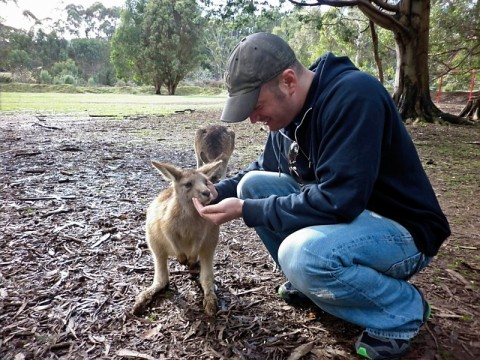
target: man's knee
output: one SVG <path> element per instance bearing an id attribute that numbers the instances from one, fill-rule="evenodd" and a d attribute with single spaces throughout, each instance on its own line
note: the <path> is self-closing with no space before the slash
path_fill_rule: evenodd
<path id="1" fill-rule="evenodd" d="M 291 177 L 283 174 L 280 177 L 278 173 L 263 171 L 250 171 L 242 177 L 237 186 L 237 197 L 241 199 L 257 199 L 266 198 L 272 195 L 276 195 L 281 196 L 286 195 L 300 191 L 300 187 Z"/>
<path id="2" fill-rule="evenodd" d="M 301 288 L 308 287 L 312 282 L 313 278 L 317 284 L 324 279 L 329 282 L 333 270 L 338 269 L 339 265 L 332 257 L 332 253 L 325 249 L 319 251 L 317 246 L 312 246 L 312 242 L 317 242 L 322 240 L 290 235 L 284 240 L 280 246 L 278 253 L 278 261 L 282 270 L 287 277 L 296 287 Z"/>
<path id="3" fill-rule="evenodd" d="M 240 181 L 237 186 L 237 194 L 238 198 L 242 199 L 253 198 L 253 196 L 255 192 L 255 188 L 256 188 L 255 184 L 257 181 L 258 176 L 260 176 L 259 172 L 255 171 L 251 171 L 244 175 Z"/>

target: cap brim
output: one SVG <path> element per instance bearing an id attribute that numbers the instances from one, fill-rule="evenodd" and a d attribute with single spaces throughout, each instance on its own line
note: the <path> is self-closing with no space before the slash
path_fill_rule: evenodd
<path id="1" fill-rule="evenodd" d="M 229 123 L 233 123 L 240 122 L 248 118 L 253 111 L 256 105 L 260 91 L 260 88 L 254 90 L 244 94 L 233 96 L 229 96 L 226 101 L 220 120 Z"/>

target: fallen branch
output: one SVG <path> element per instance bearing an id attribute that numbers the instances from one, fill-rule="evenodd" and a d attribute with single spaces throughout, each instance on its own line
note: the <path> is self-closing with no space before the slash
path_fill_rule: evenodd
<path id="1" fill-rule="evenodd" d="M 53 344 L 48 348 L 52 351 L 58 350 L 66 348 L 68 348 L 73 345 L 73 342 L 61 342 L 59 343 Z"/>
<path id="2" fill-rule="evenodd" d="M 120 115 L 107 114 L 101 115 L 103 114 L 89 114 L 89 117 L 97 118 L 104 117 L 117 117 Z"/>
<path id="3" fill-rule="evenodd" d="M 429 333 L 433 339 L 434 340 L 437 352 L 439 351 L 439 346 L 438 341 L 436 337 L 428 325 L 428 323 L 426 323 L 426 328 Z"/>
<path id="4" fill-rule="evenodd" d="M 56 233 L 61 231 L 68 227 L 73 226 L 84 227 L 84 224 L 83 224 L 76 222 L 70 222 L 62 226 L 60 226 L 58 227 L 53 230 L 53 233 Z"/>
<path id="5" fill-rule="evenodd" d="M 61 128 L 52 126 L 48 126 L 38 123 L 33 123 L 33 125 L 40 126 L 40 127 L 52 130 L 64 130 Z"/>
<path id="6" fill-rule="evenodd" d="M 47 171 L 44 169 L 26 169 L 25 172 L 28 173 L 41 174 L 43 173 Z"/>
<path id="7" fill-rule="evenodd" d="M 18 200 L 23 201 L 32 201 L 51 200 L 71 200 L 76 199 L 76 196 L 72 195 L 61 196 L 53 195 L 46 195 L 48 196 L 32 197 L 26 197 L 18 198 Z"/>
<path id="8" fill-rule="evenodd" d="M 14 155 L 15 157 L 26 156 L 33 156 L 41 154 L 41 152 L 39 151 L 21 151 L 19 152 L 18 152 Z"/>
<path id="9" fill-rule="evenodd" d="M 234 295 L 238 296 L 247 294 L 249 293 L 258 292 L 265 289 L 263 288 L 265 287 L 258 287 L 256 288 L 255 288 L 243 291 L 240 291 L 234 294 Z"/>
<path id="10" fill-rule="evenodd" d="M 128 358 L 139 358 L 149 360 L 155 360 L 157 359 L 147 354 L 143 354 L 136 351 L 125 349 L 121 349 L 116 352 L 117 357 L 118 356 Z"/>
<path id="11" fill-rule="evenodd" d="M 175 112 L 176 114 L 185 113 L 191 113 L 195 112 L 195 109 L 187 109 L 183 110 L 176 110 Z"/>
<path id="12" fill-rule="evenodd" d="M 456 280 L 461 283 L 465 285 L 466 288 L 471 289 L 472 289 L 471 283 L 462 276 L 462 275 L 455 271 L 451 269 L 445 269 L 445 270 L 450 277 L 454 280 Z"/>
<path id="13" fill-rule="evenodd" d="M 61 207 L 57 209 L 46 213 L 41 216 L 44 217 L 48 217 L 52 215 L 56 215 L 57 214 L 70 212 L 72 211 L 71 209 L 66 207 L 63 204 Z"/>
<path id="14" fill-rule="evenodd" d="M 76 146 L 72 145 L 63 145 L 57 150 L 62 151 L 68 151 L 77 152 L 83 151 L 82 149 Z"/>
<path id="15" fill-rule="evenodd" d="M 110 233 L 106 233 L 106 234 L 102 236 L 99 240 L 92 245 L 91 244 L 91 248 L 94 248 L 100 245 L 105 241 L 109 239 L 111 236 L 111 234 Z"/>

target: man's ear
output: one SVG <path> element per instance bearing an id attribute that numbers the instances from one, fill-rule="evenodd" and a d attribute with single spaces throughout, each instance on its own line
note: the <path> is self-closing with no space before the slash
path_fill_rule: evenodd
<path id="1" fill-rule="evenodd" d="M 298 80 L 297 75 L 293 69 L 289 68 L 286 68 L 282 73 L 280 84 L 284 91 L 286 90 L 290 96 L 294 92 L 297 86 Z"/>

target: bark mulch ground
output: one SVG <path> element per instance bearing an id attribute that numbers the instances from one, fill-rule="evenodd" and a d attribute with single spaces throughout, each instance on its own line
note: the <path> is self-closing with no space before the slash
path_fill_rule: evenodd
<path id="1" fill-rule="evenodd" d="M 28 115 L 0 114 L 0 159 L 1 163 L 0 244 L 0 359 L 301 359 L 354 359 L 353 344 L 362 329 L 335 318 L 313 307 L 295 307 L 287 305 L 276 297 L 275 288 L 285 280 L 268 255 L 253 230 L 236 221 L 223 226 L 215 258 L 215 276 L 220 309 L 215 319 L 205 317 L 202 310 L 202 297 L 197 274 L 192 273 L 172 259 L 170 286 L 142 319 L 129 314 L 136 294 L 150 284 L 153 274 L 153 264 L 144 239 L 145 209 L 158 192 L 167 185 L 149 164 L 152 159 L 169 162 L 185 167 L 195 167 L 193 141 L 195 129 L 218 120 L 219 112 L 194 112 L 159 118 L 116 119 L 61 116 L 57 114 Z M 480 359 L 479 321 L 480 237 L 480 130 L 478 126 L 409 125 L 409 129 L 452 227 L 453 234 L 431 266 L 412 280 L 424 293 L 433 308 L 433 317 L 414 341 L 412 349 L 404 359 Z M 261 150 L 267 132 L 262 127 L 241 123 L 231 127 L 236 133 L 236 148 L 228 171 L 233 174 L 254 159 Z"/>

